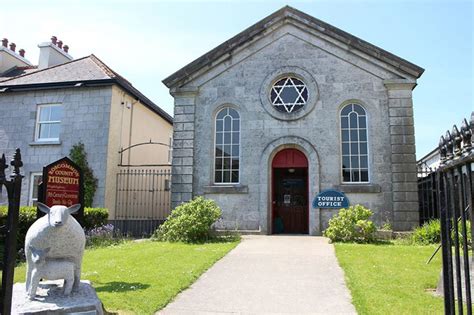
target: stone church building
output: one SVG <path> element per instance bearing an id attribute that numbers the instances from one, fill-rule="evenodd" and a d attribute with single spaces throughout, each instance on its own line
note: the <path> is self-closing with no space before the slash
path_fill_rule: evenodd
<path id="1" fill-rule="evenodd" d="M 290 7 L 284 7 L 215 48 L 165 79 L 163 83 L 169 88 L 175 102 L 172 192 L 173 207 L 198 195 L 213 199 L 222 207 L 223 215 L 217 227 L 269 234 L 278 232 L 320 235 L 338 209 L 313 208 L 312 201 L 319 192 L 330 188 L 344 193 L 352 204 L 361 204 L 373 210 L 376 223 L 390 222 L 395 230 L 408 230 L 419 223 L 412 93 L 424 69 L 324 22 Z"/>

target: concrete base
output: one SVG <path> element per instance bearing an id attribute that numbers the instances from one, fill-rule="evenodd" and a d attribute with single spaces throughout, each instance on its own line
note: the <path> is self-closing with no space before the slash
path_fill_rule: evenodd
<path id="1" fill-rule="evenodd" d="M 69 296 L 63 296 L 63 280 L 45 281 L 41 282 L 37 290 L 37 294 L 34 300 L 30 300 L 26 294 L 25 283 L 16 283 L 13 288 L 12 314 L 25 315 L 31 315 L 35 314 L 39 315 L 66 314 L 97 315 L 103 315 L 102 303 L 97 296 L 95 289 L 91 286 L 89 281 L 81 281 L 79 291 L 73 293 Z"/>

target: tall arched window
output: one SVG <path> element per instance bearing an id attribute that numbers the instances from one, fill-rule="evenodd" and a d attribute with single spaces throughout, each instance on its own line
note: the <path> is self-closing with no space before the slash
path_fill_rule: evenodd
<path id="1" fill-rule="evenodd" d="M 341 130 L 342 152 L 342 176 L 343 182 L 369 182 L 367 126 L 367 116 L 363 107 L 358 104 L 347 104 L 341 111 Z"/>
<path id="2" fill-rule="evenodd" d="M 215 124 L 215 153 L 214 182 L 217 184 L 234 184 L 239 183 L 240 137 L 240 116 L 238 112 L 231 108 L 227 107 L 220 110 L 217 114 Z"/>

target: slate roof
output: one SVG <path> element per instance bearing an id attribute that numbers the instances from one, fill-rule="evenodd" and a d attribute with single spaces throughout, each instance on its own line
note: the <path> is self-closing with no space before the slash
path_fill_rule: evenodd
<path id="1" fill-rule="evenodd" d="M 0 77 L 0 82 L 22 75 L 33 72 L 38 71 L 37 66 L 24 66 L 22 67 L 15 67 L 2 74 Z"/>
<path id="2" fill-rule="evenodd" d="M 256 37 L 272 26 L 284 20 L 299 22 L 347 45 L 351 48 L 361 51 L 379 60 L 396 68 L 403 73 L 419 78 L 424 71 L 424 69 L 387 51 L 382 49 L 359 38 L 311 16 L 290 6 L 286 6 L 281 9 L 268 16 L 205 54 L 171 75 L 162 81 L 168 88 L 184 84 L 187 78 L 198 71 L 207 67 L 211 67 L 213 62 L 217 60 L 221 57 L 231 53 L 235 49 Z"/>
<path id="3" fill-rule="evenodd" d="M 23 74 L 0 82 L 0 92 L 5 91 L 28 90 L 38 88 L 53 88 L 70 87 L 91 86 L 117 84 L 132 95 L 150 109 L 172 124 L 173 118 L 150 100 L 137 89 L 128 81 L 110 68 L 93 54 L 88 56 L 55 66 Z"/>

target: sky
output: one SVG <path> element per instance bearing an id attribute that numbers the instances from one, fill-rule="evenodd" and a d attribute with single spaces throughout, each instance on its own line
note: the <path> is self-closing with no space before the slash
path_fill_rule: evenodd
<path id="1" fill-rule="evenodd" d="M 76 58 L 94 54 L 117 72 L 127 79 L 144 94 L 169 113 L 173 115 L 173 99 L 161 81 L 165 78 L 226 40 L 286 5 L 292 6 L 426 69 L 413 93 L 417 158 L 422 157 L 437 147 L 439 137 L 455 124 L 460 125 L 463 118 L 469 118 L 474 109 L 473 92 L 474 86 L 473 77 L 474 5 L 472 0 L 385 0 L 381 0 L 249 1 L 146 1 L 142 0 L 62 1 L 20 1 L 0 0 L 0 37 L 8 39 L 26 50 L 26 58 L 37 65 L 39 52 L 37 44 L 48 41 L 53 34 L 70 47 L 69 53 Z"/>

